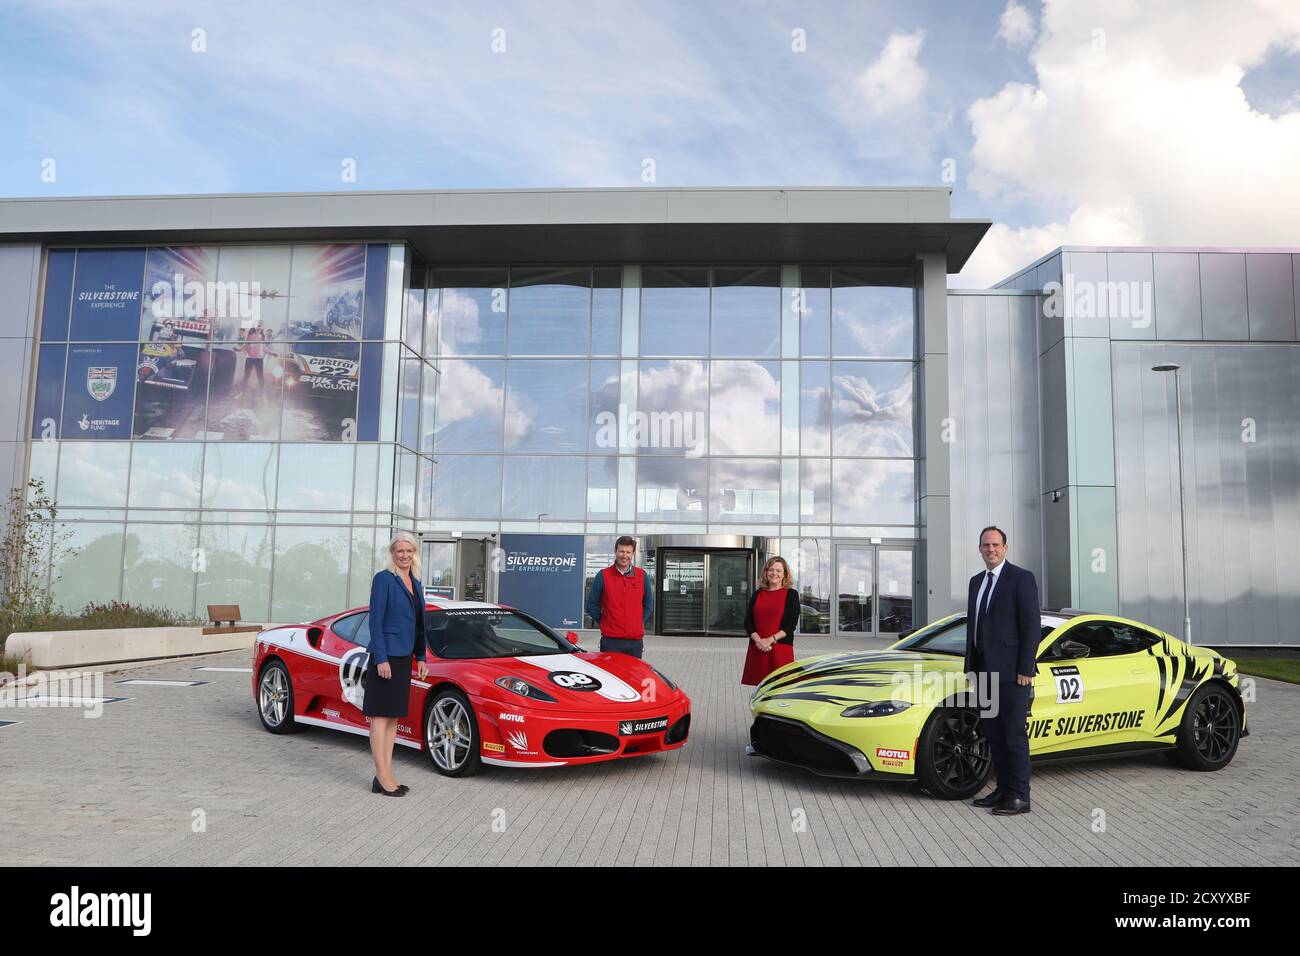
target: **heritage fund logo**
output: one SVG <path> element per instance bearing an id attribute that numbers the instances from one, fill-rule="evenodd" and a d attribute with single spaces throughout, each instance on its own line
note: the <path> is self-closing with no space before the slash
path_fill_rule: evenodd
<path id="1" fill-rule="evenodd" d="M 151 893 L 82 893 L 77 885 L 73 885 L 68 893 L 56 893 L 51 898 L 50 925 L 57 928 L 100 927 L 130 927 L 133 935 L 138 937 L 151 935 Z"/>

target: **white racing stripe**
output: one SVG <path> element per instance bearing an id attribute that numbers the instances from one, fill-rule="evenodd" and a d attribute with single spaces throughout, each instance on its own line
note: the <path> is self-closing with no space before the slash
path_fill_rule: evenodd
<path id="1" fill-rule="evenodd" d="M 484 756 L 480 756 L 481 761 L 485 764 L 516 769 L 533 769 L 551 767 L 564 766 L 565 762 L 553 762 L 549 761 L 541 762 L 518 762 Z"/>
<path id="2" fill-rule="evenodd" d="M 641 700 L 641 693 L 608 671 L 572 654 L 560 654 L 515 658 L 520 661 L 537 667 L 548 673 L 558 671 L 571 671 L 584 674 L 598 680 L 602 686 L 594 693 L 604 698 L 621 704 Z"/>

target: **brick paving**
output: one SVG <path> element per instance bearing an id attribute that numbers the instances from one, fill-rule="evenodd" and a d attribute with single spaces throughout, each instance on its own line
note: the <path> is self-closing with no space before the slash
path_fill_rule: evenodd
<path id="1" fill-rule="evenodd" d="M 1158 755 L 1034 768 L 1034 813 L 1007 819 L 919 794 L 913 786 L 829 780 L 742 754 L 748 727 L 748 689 L 738 685 L 745 646 L 717 640 L 655 637 L 649 643 L 648 659 L 678 681 L 693 698 L 692 737 L 681 751 L 578 768 L 526 772 L 487 768 L 479 776 L 455 780 L 435 775 L 423 754 L 398 746 L 395 766 L 412 793 L 397 802 L 369 794 L 371 768 L 366 739 L 319 728 L 277 738 L 260 728 L 246 673 L 193 670 L 198 666 L 247 667 L 246 651 L 159 664 L 107 676 L 103 692 L 131 699 L 105 706 L 101 719 L 85 719 L 79 709 L 0 708 L 0 750 L 0 864 L 101 865 L 657 865 L 768 866 L 1093 865 L 1219 866 L 1300 864 L 1300 687 L 1257 678 L 1251 733 L 1226 771 L 1202 775 L 1173 767 Z M 799 656 L 879 643 L 801 637 Z M 125 678 L 209 681 L 198 687 L 115 684 Z M 1105 830 L 1094 830 L 1103 810 Z"/>

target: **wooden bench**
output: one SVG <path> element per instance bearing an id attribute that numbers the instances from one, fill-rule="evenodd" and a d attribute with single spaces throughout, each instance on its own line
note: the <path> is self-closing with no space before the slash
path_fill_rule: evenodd
<path id="1" fill-rule="evenodd" d="M 240 609 L 238 605 L 207 605 L 207 612 L 212 626 L 203 627 L 203 635 L 254 632 L 262 630 L 261 625 L 239 625 Z"/>

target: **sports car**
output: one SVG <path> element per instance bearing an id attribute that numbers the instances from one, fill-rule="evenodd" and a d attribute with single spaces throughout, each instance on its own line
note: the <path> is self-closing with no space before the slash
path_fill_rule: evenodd
<path id="1" fill-rule="evenodd" d="M 526 769 L 575 765 L 678 749 L 686 743 L 690 726 L 690 699 L 670 678 L 641 660 L 624 654 L 583 652 L 573 631 L 564 638 L 522 611 L 493 603 L 441 601 L 426 603 L 427 680 L 412 678 L 409 712 L 398 724 L 396 743 L 427 752 L 435 771 L 448 776 L 469 776 L 487 765 Z M 362 712 L 369 641 L 368 609 L 362 606 L 305 624 L 261 630 L 254 645 L 252 692 L 264 729 L 280 735 L 309 725 L 369 736 L 369 724 Z"/>
<path id="2" fill-rule="evenodd" d="M 756 687 L 752 700 L 751 746 L 759 755 L 824 775 L 890 781 L 918 781 L 923 789 L 940 798 L 962 799 L 982 790 L 993 767 L 964 662 L 967 617 L 960 613 L 936 621 L 881 651 L 852 652 L 801 659 L 775 671 Z M 1209 648 L 1191 646 L 1170 635 L 1130 619 L 1073 611 L 1043 612 L 1028 731 L 1031 760 L 1040 761 L 1160 750 L 1188 769 L 1218 771 L 1231 761 L 1248 726 L 1235 663 Z"/>
<path id="3" fill-rule="evenodd" d="M 290 330 L 294 336 L 290 344 L 282 366 L 272 373 L 283 376 L 286 387 L 296 387 L 311 397 L 325 399 L 337 398 L 354 400 L 358 390 L 360 362 L 360 345 L 345 334 L 299 323 Z"/>

